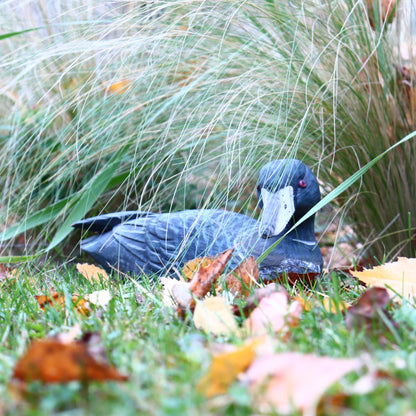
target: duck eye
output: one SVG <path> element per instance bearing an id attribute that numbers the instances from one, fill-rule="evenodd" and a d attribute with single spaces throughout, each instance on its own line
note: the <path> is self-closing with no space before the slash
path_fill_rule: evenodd
<path id="1" fill-rule="evenodd" d="M 299 185 L 301 188 L 306 188 L 307 184 L 305 180 L 300 180 Z"/>

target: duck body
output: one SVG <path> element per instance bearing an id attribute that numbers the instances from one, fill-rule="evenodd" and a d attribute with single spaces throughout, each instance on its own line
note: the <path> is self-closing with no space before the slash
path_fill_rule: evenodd
<path id="1" fill-rule="evenodd" d="M 259 205 L 263 210 L 262 221 L 238 213 L 216 209 L 188 210 L 177 212 L 156 214 L 151 212 L 129 211 L 101 215 L 74 223 L 73 227 L 86 229 L 99 233 L 81 241 L 81 249 L 89 254 L 107 270 L 114 269 L 124 273 L 141 274 L 169 274 L 173 276 L 179 271 L 187 261 L 204 256 L 215 256 L 227 249 L 236 247 L 227 269 L 235 269 L 247 256 L 252 255 L 257 258 L 283 236 L 282 240 L 265 258 L 260 264 L 260 276 L 267 278 L 276 277 L 276 273 L 288 272 L 303 273 L 320 273 L 322 266 L 322 257 L 314 233 L 314 218 L 311 217 L 285 236 L 294 223 L 320 200 L 319 188 L 315 176 L 302 162 L 295 160 L 271 162 L 264 166 L 260 172 L 257 190 Z"/>

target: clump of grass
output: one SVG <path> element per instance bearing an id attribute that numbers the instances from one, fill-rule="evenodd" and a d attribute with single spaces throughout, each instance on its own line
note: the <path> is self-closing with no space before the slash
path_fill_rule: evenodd
<path id="1" fill-rule="evenodd" d="M 0 93 L 9 104 L 1 115 L 1 138 L 4 144 L 0 172 L 3 181 L 1 215 L 2 223 L 9 225 L 28 218 L 19 225 L 22 231 L 38 225 L 37 231 L 26 235 L 26 251 L 31 252 L 53 238 L 53 247 L 68 234 L 70 220 L 111 209 L 172 210 L 209 206 L 243 210 L 252 213 L 255 205 L 252 189 L 253 179 L 261 165 L 272 159 L 297 156 L 315 168 L 326 187 L 333 188 L 414 128 L 412 93 L 412 75 L 403 75 L 402 63 L 394 52 L 395 33 L 379 21 L 375 31 L 369 26 L 366 4 L 359 0 L 304 2 L 177 1 L 165 3 L 127 2 L 117 6 L 74 1 L 54 8 L 37 1 L 26 8 L 7 2 L 0 5 L 0 18 L 4 31 L 12 32 L 32 26 L 40 29 L 4 40 L 0 44 L 2 55 Z M 379 258 L 397 253 L 409 244 L 414 228 L 408 221 L 416 215 L 412 197 L 416 180 L 406 180 L 414 155 L 414 141 L 394 151 L 363 177 L 360 186 L 352 189 L 339 203 L 351 216 L 355 230 L 363 242 L 371 242 L 373 251 Z M 44 212 L 33 220 L 31 214 Z"/>

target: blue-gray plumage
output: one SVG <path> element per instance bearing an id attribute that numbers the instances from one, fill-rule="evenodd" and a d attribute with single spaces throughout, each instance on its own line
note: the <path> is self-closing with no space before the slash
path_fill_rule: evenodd
<path id="1" fill-rule="evenodd" d="M 257 191 L 259 205 L 263 210 L 260 222 L 245 215 L 217 209 L 193 210 L 160 214 L 136 211 L 128 211 L 97 216 L 74 223 L 73 227 L 86 229 L 100 233 L 81 241 L 81 249 L 89 254 L 108 270 L 112 268 L 125 273 L 145 274 L 173 274 L 189 260 L 206 255 L 216 255 L 229 248 L 236 247 L 228 268 L 234 268 L 250 254 L 257 258 L 268 248 L 278 240 L 311 208 L 321 199 L 317 179 L 309 168 L 303 163 L 297 160 L 277 160 L 267 164 L 260 170 Z M 287 272 L 306 273 L 320 273 L 322 266 L 322 257 L 314 233 L 314 215 L 286 235 L 260 264 L 260 276 L 265 277 L 275 277 L 277 273 Z"/>

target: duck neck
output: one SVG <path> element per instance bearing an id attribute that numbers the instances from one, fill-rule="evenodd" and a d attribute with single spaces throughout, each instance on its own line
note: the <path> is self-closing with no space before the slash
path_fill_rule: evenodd
<path id="1" fill-rule="evenodd" d="M 313 215 L 301 224 L 296 227 L 293 231 L 289 233 L 287 237 L 288 237 L 294 240 L 300 240 L 311 243 L 316 243 L 314 228 L 315 215 Z M 291 225 L 292 226 L 296 223 L 293 221 Z"/>

